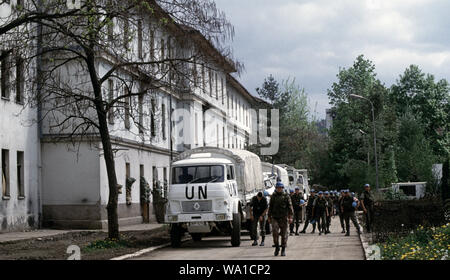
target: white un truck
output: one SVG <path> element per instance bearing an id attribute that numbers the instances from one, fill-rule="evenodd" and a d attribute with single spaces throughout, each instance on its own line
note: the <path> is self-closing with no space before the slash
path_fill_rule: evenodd
<path id="1" fill-rule="evenodd" d="M 261 164 L 259 157 L 251 152 L 240 150 L 206 147 L 202 147 L 184 152 L 177 157 L 172 164 L 171 179 L 167 195 L 168 202 L 166 206 L 165 222 L 171 224 L 170 234 L 172 246 L 178 248 L 181 244 L 181 237 L 188 231 L 194 241 L 200 241 L 203 235 L 214 231 L 231 236 L 231 246 L 240 246 L 242 224 L 249 225 L 249 204 L 252 197 L 260 191 L 264 191 L 264 187 Z"/>

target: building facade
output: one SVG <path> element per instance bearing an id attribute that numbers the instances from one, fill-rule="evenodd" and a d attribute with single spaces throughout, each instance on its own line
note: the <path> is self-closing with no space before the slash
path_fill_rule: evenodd
<path id="1" fill-rule="evenodd" d="M 253 124 L 250 111 L 254 106 L 256 100 L 231 74 L 236 70 L 204 37 L 190 30 L 194 39 L 188 47 L 202 54 L 189 70 L 194 74 L 184 81 L 189 85 L 182 90 L 171 86 L 170 76 L 157 78 L 166 85 L 153 88 L 138 98 L 130 98 L 128 106 L 137 108 L 136 118 L 126 112 L 111 113 L 108 119 L 111 139 L 115 153 L 115 170 L 120 190 L 118 206 L 119 224 L 125 225 L 156 221 L 152 203 L 154 198 L 150 196 L 149 201 L 143 200 L 143 189 L 140 182 L 148 182 L 151 189 L 161 188 L 164 196 L 164 187 L 170 182 L 170 162 L 176 154 L 192 148 L 208 146 L 242 149 L 247 147 Z M 5 86 L 13 83 L 20 84 L 20 79 L 5 70 L 10 56 L 2 56 L 2 98 L 0 102 L 0 135 L 2 187 L 2 199 L 0 205 L 1 232 L 40 226 L 58 228 L 85 228 L 90 229 L 107 228 L 108 179 L 100 136 L 93 134 L 88 140 L 80 136 L 78 141 L 63 140 L 62 135 L 71 131 L 52 131 L 52 120 L 44 120 L 40 128 L 36 124 L 24 125 L 32 119 L 37 119 L 38 109 L 24 108 L 14 89 L 32 90 L 25 86 Z M 186 51 L 186 45 L 178 45 L 172 28 L 164 28 L 145 18 L 129 18 L 131 23 L 125 23 L 137 29 L 131 41 L 131 55 L 142 61 L 164 59 Z M 124 80 L 132 81 L 130 88 L 138 90 L 144 88 L 155 79 L 142 73 L 138 75 L 124 71 L 119 73 L 120 79 L 112 78 L 105 81 L 102 87 L 106 96 L 116 97 L 126 90 L 120 83 Z M 80 70 L 73 64 L 68 63 L 60 75 L 71 83 L 81 82 L 73 79 L 73 73 Z M 95 66 L 100 75 L 107 73 L 114 65 L 106 57 Z M 124 28 L 124 23 L 114 22 L 113 32 Z M 43 104 L 42 112 L 45 116 L 52 105 Z"/>

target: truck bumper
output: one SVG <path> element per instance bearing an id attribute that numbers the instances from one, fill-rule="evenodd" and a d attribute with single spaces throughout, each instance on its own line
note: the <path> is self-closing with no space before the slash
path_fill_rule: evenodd
<path id="1" fill-rule="evenodd" d="M 232 218 L 232 213 L 203 213 L 201 214 L 175 214 L 165 215 L 165 223 L 171 224 L 174 223 L 189 223 L 210 222 L 219 222 L 232 221 L 233 217 Z"/>

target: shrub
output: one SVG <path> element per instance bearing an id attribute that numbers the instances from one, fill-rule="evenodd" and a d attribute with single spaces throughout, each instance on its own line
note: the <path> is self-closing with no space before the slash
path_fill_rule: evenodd
<path id="1" fill-rule="evenodd" d="M 448 223 L 440 227 L 433 227 L 427 228 L 420 226 L 405 237 L 397 238 L 389 238 L 387 242 L 377 244 L 381 249 L 381 257 L 385 260 L 448 260 L 449 258 L 448 253 L 450 249 L 450 224 Z"/>

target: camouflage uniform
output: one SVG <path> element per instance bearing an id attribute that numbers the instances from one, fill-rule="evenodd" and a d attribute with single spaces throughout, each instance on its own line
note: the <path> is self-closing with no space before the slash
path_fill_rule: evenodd
<path id="1" fill-rule="evenodd" d="M 354 201 L 353 197 L 351 196 L 344 196 L 341 201 L 341 210 L 343 210 L 343 216 L 345 221 L 346 231 L 346 233 L 347 237 L 350 233 L 350 220 L 351 218 L 353 224 L 357 230 L 358 234 L 360 231 L 359 225 L 356 219 L 355 213 L 355 209 L 352 205 Z"/>
<path id="2" fill-rule="evenodd" d="M 328 200 L 324 197 L 320 198 L 319 196 L 314 202 L 313 206 L 313 210 L 314 218 L 318 224 L 319 234 L 320 234 L 326 230 L 326 209 L 328 206 Z"/>
<path id="3" fill-rule="evenodd" d="M 293 222 L 290 226 L 290 232 L 291 234 L 294 233 L 294 222 L 295 224 L 296 230 L 295 232 L 298 236 L 298 229 L 300 225 L 301 213 L 302 209 L 300 205 L 300 200 L 304 198 L 303 197 L 301 193 L 294 193 L 291 197 L 293 208 L 294 213 Z"/>
<path id="4" fill-rule="evenodd" d="M 309 224 L 314 218 L 312 215 L 313 206 L 314 202 L 317 197 L 316 195 L 314 196 L 310 196 L 307 202 L 306 209 L 306 218 L 304 227 L 301 233 L 305 233 L 306 230 Z M 313 229 L 312 233 L 314 233 L 316 228 L 316 223 L 313 224 Z"/>
<path id="5" fill-rule="evenodd" d="M 373 216 L 374 210 L 374 199 L 373 194 L 369 191 L 365 190 L 362 194 L 360 198 L 360 199 L 364 204 L 364 206 L 367 211 L 367 213 L 365 213 L 366 223 L 367 231 L 370 232 L 372 228 L 373 220 L 374 214 Z"/>
<path id="6" fill-rule="evenodd" d="M 327 200 L 328 204 L 327 208 L 328 210 L 328 216 L 326 218 L 326 229 L 325 233 L 330 233 L 329 228 L 331 224 L 331 220 L 333 212 L 333 204 L 334 206 L 333 198 L 330 196 L 324 198 L 328 199 Z"/>
<path id="7" fill-rule="evenodd" d="M 279 246 L 279 235 L 281 235 L 281 245 L 284 249 L 287 245 L 288 233 L 287 231 L 288 227 L 288 217 L 292 217 L 293 213 L 292 202 L 288 194 L 282 193 L 274 192 L 271 197 L 269 206 L 268 217 L 271 220 L 274 243 L 277 246 Z"/>
<path id="8" fill-rule="evenodd" d="M 345 233 L 345 227 L 344 223 L 343 212 L 342 212 L 340 207 L 341 201 L 343 197 L 342 195 L 336 199 L 335 204 L 336 213 L 338 214 L 342 230 L 342 233 Z"/>

